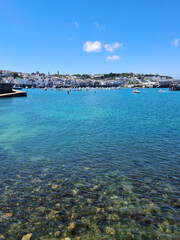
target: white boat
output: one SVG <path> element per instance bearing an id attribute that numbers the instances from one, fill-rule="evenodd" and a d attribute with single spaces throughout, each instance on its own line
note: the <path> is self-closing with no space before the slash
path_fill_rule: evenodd
<path id="1" fill-rule="evenodd" d="M 141 92 L 136 89 L 134 89 L 132 93 L 139 93 Z"/>
<path id="2" fill-rule="evenodd" d="M 17 90 L 21 90 L 22 88 L 23 87 L 14 86 L 13 89 Z"/>

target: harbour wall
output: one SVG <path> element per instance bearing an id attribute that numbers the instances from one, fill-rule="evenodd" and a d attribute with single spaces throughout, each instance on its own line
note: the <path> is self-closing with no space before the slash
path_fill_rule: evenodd
<path id="1" fill-rule="evenodd" d="M 13 92 L 12 91 L 12 85 L 7 83 L 0 83 L 0 94 L 9 93 Z"/>

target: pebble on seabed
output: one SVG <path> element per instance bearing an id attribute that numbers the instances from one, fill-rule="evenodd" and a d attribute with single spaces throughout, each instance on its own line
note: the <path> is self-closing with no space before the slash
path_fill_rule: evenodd
<path id="1" fill-rule="evenodd" d="M 56 237 L 58 237 L 59 236 L 61 232 L 60 231 L 56 231 L 54 235 Z"/>
<path id="2" fill-rule="evenodd" d="M 70 231 L 74 229 L 75 227 L 75 223 L 73 222 L 71 222 L 68 227 L 69 232 Z"/>
<path id="3" fill-rule="evenodd" d="M 115 235 L 115 229 L 114 229 L 110 227 L 106 227 L 106 233 L 108 234 Z"/>
<path id="4" fill-rule="evenodd" d="M 22 237 L 22 240 L 30 240 L 32 235 L 32 233 L 29 233 L 25 235 Z"/>
<path id="5" fill-rule="evenodd" d="M 5 213 L 6 217 L 12 217 L 13 214 L 11 213 L 6 213 L 6 215 Z"/>

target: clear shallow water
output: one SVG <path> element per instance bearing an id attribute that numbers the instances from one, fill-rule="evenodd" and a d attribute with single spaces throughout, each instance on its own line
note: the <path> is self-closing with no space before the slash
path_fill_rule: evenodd
<path id="1" fill-rule="evenodd" d="M 27 233 L 33 233 L 31 239 L 64 239 L 68 237 L 74 239 L 179 239 L 180 203 L 179 199 L 180 177 L 180 92 L 171 92 L 159 93 L 157 89 L 142 89 L 140 94 L 132 94 L 132 89 L 106 90 L 71 92 L 68 96 L 66 92 L 50 91 L 45 92 L 38 89 L 29 89 L 27 98 L 0 99 L 0 238 L 17 240 Z"/>

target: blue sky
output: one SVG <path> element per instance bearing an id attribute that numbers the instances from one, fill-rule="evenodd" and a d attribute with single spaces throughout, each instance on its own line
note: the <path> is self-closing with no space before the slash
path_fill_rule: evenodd
<path id="1" fill-rule="evenodd" d="M 180 78 L 180 0 L 90 0 L 0 0 L 0 69 L 27 72 L 32 72 L 38 70 L 45 73 L 49 72 L 54 73 L 58 71 L 63 74 L 84 73 L 94 74 L 98 73 L 121 72 L 150 73 L 166 75 L 170 75 L 176 78 Z"/>

